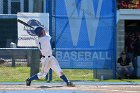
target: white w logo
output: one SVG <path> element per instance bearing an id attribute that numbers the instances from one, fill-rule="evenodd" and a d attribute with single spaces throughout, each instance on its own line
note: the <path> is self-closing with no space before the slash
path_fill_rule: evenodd
<path id="1" fill-rule="evenodd" d="M 71 33 L 72 37 L 73 45 L 76 46 L 77 46 L 78 38 L 79 38 L 79 34 L 81 26 L 82 17 L 85 16 L 87 27 L 88 32 L 88 36 L 90 44 L 90 46 L 94 46 L 95 41 L 96 33 L 98 26 L 99 19 L 100 15 L 101 8 L 103 0 L 99 0 L 98 3 L 98 5 L 96 13 L 95 12 L 94 6 L 93 4 L 93 0 L 81 0 L 81 4 L 80 2 L 81 5 L 76 5 L 76 4 L 75 0 L 65 0 L 66 9 L 68 17 L 70 28 Z M 79 12 L 79 14 L 77 10 L 81 10 Z"/>

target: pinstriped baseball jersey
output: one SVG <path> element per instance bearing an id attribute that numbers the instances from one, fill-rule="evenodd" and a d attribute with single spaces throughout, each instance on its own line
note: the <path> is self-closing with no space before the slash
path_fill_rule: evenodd
<path id="1" fill-rule="evenodd" d="M 48 34 L 46 34 L 46 36 L 41 37 L 40 36 L 36 42 L 38 47 L 41 52 L 42 55 L 45 56 L 51 56 L 52 54 L 52 50 L 50 42 L 51 36 Z"/>

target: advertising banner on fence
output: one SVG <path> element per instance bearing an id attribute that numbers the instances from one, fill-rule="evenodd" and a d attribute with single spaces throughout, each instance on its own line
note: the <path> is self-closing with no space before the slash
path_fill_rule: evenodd
<path id="1" fill-rule="evenodd" d="M 47 13 L 18 13 L 17 16 L 18 19 L 21 20 L 26 23 L 33 27 L 33 28 L 31 28 L 27 26 L 24 26 L 26 25 L 20 23 L 19 21 L 18 24 L 18 46 L 21 47 L 36 47 L 35 41 L 37 38 L 37 37 L 33 32 L 34 28 L 36 28 L 37 26 L 41 26 L 48 30 L 49 28 L 49 14 Z"/>
<path id="2" fill-rule="evenodd" d="M 75 68 L 104 69 L 112 69 L 115 63 L 115 52 L 115 37 L 116 29 L 115 31 L 116 25 L 116 16 L 115 18 L 116 13 L 116 9 L 115 0 L 61 0 L 61 2 L 56 0 L 55 16 L 56 38 L 56 57 L 58 60 L 62 68 Z"/>

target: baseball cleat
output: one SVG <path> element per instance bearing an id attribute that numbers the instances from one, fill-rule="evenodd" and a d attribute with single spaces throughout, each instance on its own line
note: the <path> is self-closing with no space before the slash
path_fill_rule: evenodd
<path id="1" fill-rule="evenodd" d="M 26 86 L 30 86 L 31 84 L 31 82 L 28 78 L 26 81 Z"/>
<path id="2" fill-rule="evenodd" d="M 69 87 L 75 87 L 75 86 L 72 82 L 68 82 L 67 85 Z"/>

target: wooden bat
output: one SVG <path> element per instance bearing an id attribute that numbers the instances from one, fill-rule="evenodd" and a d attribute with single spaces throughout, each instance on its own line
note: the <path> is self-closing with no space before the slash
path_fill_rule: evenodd
<path id="1" fill-rule="evenodd" d="M 34 29 L 34 27 L 33 27 L 27 23 L 19 19 L 17 19 L 17 23 L 18 22 L 26 26 Z"/>

